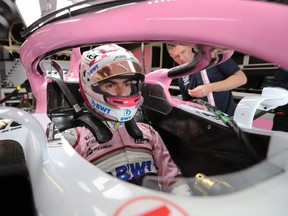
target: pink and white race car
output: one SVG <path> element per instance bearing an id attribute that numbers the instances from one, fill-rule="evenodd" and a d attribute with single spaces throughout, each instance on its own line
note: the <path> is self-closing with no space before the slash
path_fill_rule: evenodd
<path id="1" fill-rule="evenodd" d="M 89 0 L 75 3 L 49 13 L 27 26 L 23 34 L 27 38 L 21 47 L 21 61 L 26 70 L 31 89 L 36 102 L 36 108 L 33 114 L 13 107 L 0 107 L 1 128 L 0 133 L 0 167 L 1 211 L 6 211 L 11 215 L 113 215 L 117 216 L 141 215 L 145 216 L 184 215 L 288 215 L 288 156 L 287 133 L 264 129 L 254 125 L 256 111 L 267 111 L 288 103 L 288 95 L 287 90 L 269 87 L 264 88 L 261 95 L 244 97 L 238 104 L 234 117 L 230 117 L 209 104 L 201 102 L 197 103 L 180 100 L 170 94 L 169 87 L 173 79 L 210 67 L 226 60 L 236 51 L 246 53 L 287 68 L 288 36 L 288 5 L 262 1 L 238 0 L 149 0 L 93 1 Z M 81 51 L 90 47 L 107 43 L 115 43 L 128 47 L 138 47 L 135 52 L 146 66 L 150 64 L 150 59 L 146 56 L 152 43 L 162 44 L 167 42 L 194 45 L 199 51 L 199 55 L 190 63 L 178 67 L 158 69 L 149 74 L 149 67 L 145 67 L 147 73 L 142 91 L 144 102 L 141 116 L 158 130 L 173 158 L 181 170 L 194 195 L 190 197 L 177 196 L 158 190 L 159 179 L 152 177 L 145 178 L 143 186 L 134 185 L 117 179 L 105 173 L 78 155 L 59 132 L 71 127 L 77 112 L 75 105 L 83 109 L 80 95 L 78 91 L 78 70 Z M 66 69 L 51 56 L 59 52 L 69 52 L 70 64 Z M 17 1 L 20 10 L 21 1 Z M 211 55 L 212 51 L 218 55 Z"/>

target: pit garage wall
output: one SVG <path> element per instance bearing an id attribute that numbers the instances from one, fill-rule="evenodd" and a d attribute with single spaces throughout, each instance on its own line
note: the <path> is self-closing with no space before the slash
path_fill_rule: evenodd
<path id="1" fill-rule="evenodd" d="M 145 59 L 144 63 L 146 73 L 152 72 L 155 70 L 163 68 L 171 68 L 175 66 L 175 63 L 169 55 L 163 43 L 153 43 L 145 45 L 144 55 L 145 53 Z M 143 62 L 142 57 L 142 51 L 140 46 L 139 48 L 132 50 L 132 51 L 137 58 L 138 58 L 141 63 Z"/>
<path id="2" fill-rule="evenodd" d="M 147 73 L 151 72 L 151 58 L 152 54 L 151 53 L 152 51 L 151 46 L 145 46 L 144 53 L 144 63 L 143 65 L 142 49 L 140 48 L 136 49 L 132 51 L 135 56 L 142 64 L 143 66 L 144 64 L 145 69 L 145 73 Z"/>
<path id="3" fill-rule="evenodd" d="M 0 100 L 4 98 L 8 95 L 15 90 L 16 87 L 24 82 L 27 78 L 26 71 L 19 58 L 13 59 L 9 59 L 9 57 L 4 60 L 5 61 L 0 61 L 1 74 Z M 0 104 L 0 106 L 7 106 L 20 107 L 23 101 L 21 100 L 25 97 L 31 99 L 33 98 L 32 93 L 26 94 L 27 93 L 25 88 L 24 88 L 15 96 L 14 96 L 3 104 Z M 42 63 L 43 63 L 43 67 L 46 69 L 47 75 L 54 76 L 58 74 L 55 69 L 53 69 L 50 63 L 50 60 L 43 60 Z M 70 66 L 70 62 L 69 61 L 57 60 L 57 61 L 61 66 L 62 67 L 64 72 L 68 71 Z"/>

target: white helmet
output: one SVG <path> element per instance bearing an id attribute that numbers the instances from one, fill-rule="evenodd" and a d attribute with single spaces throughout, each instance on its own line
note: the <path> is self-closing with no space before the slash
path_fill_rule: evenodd
<path id="1" fill-rule="evenodd" d="M 81 59 L 79 83 L 80 83 L 80 90 L 87 106 L 94 112 L 105 119 L 117 122 L 123 122 L 131 120 L 136 113 L 138 107 L 142 105 L 143 99 L 139 90 L 140 86 L 140 83 L 144 81 L 144 74 L 140 63 L 134 55 L 129 51 L 115 44 L 109 44 L 100 46 L 88 51 L 84 52 Z M 99 87 L 99 82 L 113 77 L 114 78 L 129 78 L 135 82 L 131 82 L 131 94 L 128 96 L 114 96 L 102 91 Z"/>

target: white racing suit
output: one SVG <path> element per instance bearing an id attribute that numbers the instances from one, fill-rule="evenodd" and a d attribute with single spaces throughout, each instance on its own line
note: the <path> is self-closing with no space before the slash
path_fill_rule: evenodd
<path id="1" fill-rule="evenodd" d="M 136 123 L 143 134 L 143 139 L 135 139 L 129 135 L 124 124 L 117 129 L 110 129 L 114 137 L 108 142 L 99 144 L 89 129 L 83 127 L 79 127 L 66 130 L 62 134 L 80 155 L 102 170 L 119 179 L 133 182 L 132 180 L 136 177 L 148 175 L 152 174 L 166 178 L 181 177 L 181 173 L 173 161 L 166 147 L 158 133 L 149 125 L 142 123 Z M 173 184 L 171 183 L 166 185 L 171 193 L 187 196 L 191 196 L 191 191 L 188 185 L 184 183 L 177 182 Z"/>

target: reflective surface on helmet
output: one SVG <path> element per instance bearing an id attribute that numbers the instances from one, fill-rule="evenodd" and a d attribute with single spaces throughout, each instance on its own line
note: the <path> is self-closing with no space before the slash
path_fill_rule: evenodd
<path id="1" fill-rule="evenodd" d="M 91 74 L 90 77 L 90 81 L 92 85 L 100 81 L 119 75 L 124 74 L 128 74 L 143 73 L 141 66 L 137 63 L 131 60 L 122 60 L 124 61 L 119 61 L 108 64 L 98 69 L 98 63 L 93 64 L 89 69 L 88 68 L 87 74 Z"/>

